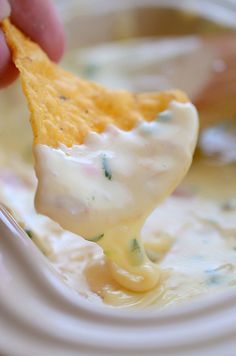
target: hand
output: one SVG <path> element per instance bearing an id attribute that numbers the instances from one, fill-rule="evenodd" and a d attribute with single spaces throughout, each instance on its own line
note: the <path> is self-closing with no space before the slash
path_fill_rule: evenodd
<path id="1" fill-rule="evenodd" d="M 57 61 L 60 59 L 64 51 L 65 42 L 63 29 L 53 4 L 51 0 L 0 0 L 0 22 L 6 17 L 10 16 L 12 22 L 27 35 L 41 46 L 52 60 Z M 18 73 L 11 59 L 10 51 L 5 41 L 4 34 L 0 28 L 0 88 L 9 85 L 17 77 Z"/>

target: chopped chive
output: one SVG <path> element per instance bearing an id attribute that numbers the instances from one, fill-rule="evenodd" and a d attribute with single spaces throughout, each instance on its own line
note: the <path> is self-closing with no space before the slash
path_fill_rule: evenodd
<path id="1" fill-rule="evenodd" d="M 205 273 L 210 274 L 218 272 L 227 271 L 232 271 L 234 270 L 234 266 L 230 263 L 226 263 L 226 264 L 221 265 L 215 268 L 205 270 Z"/>
<path id="2" fill-rule="evenodd" d="M 104 234 L 105 233 L 101 234 L 90 239 L 87 239 L 91 242 L 97 242 L 103 238 Z"/>
<path id="3" fill-rule="evenodd" d="M 112 175 L 111 168 L 110 168 L 108 159 L 106 155 L 104 153 L 102 156 L 102 169 L 103 167 L 105 177 L 109 180 L 113 179 L 112 178 Z"/>
<path id="4" fill-rule="evenodd" d="M 99 68 L 97 64 L 93 63 L 89 63 L 82 69 L 83 73 L 82 73 L 85 77 L 89 78 L 93 78 L 97 73 L 99 70 Z"/>
<path id="5" fill-rule="evenodd" d="M 135 238 L 131 240 L 131 251 L 134 252 L 138 250 L 139 252 L 140 248 L 139 244 L 136 238 Z"/>
<path id="6" fill-rule="evenodd" d="M 229 212 L 236 209 L 236 202 L 232 200 L 228 200 L 226 201 L 221 205 L 221 209 L 227 212 Z"/>
<path id="7" fill-rule="evenodd" d="M 33 235 L 32 231 L 28 229 L 25 229 L 25 233 L 29 236 L 28 237 L 32 239 Z"/>
<path id="8" fill-rule="evenodd" d="M 140 265 L 142 263 L 143 259 L 143 255 L 142 250 L 137 239 L 135 238 L 130 241 L 130 250 L 131 254 L 132 262 L 134 265 Z"/>
<path id="9" fill-rule="evenodd" d="M 68 98 L 66 96 L 62 95 L 60 95 L 59 98 L 64 101 L 66 101 Z"/>
<path id="10" fill-rule="evenodd" d="M 164 111 L 160 113 L 159 112 L 156 118 L 157 121 L 168 121 L 172 119 L 172 115 L 171 111 L 167 110 Z"/>
<path id="11" fill-rule="evenodd" d="M 219 285 L 222 281 L 222 276 L 216 275 L 217 274 L 209 276 L 206 280 L 207 285 Z"/>

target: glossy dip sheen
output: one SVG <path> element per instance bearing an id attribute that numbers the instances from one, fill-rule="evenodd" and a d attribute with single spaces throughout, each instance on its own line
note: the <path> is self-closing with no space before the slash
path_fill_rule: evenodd
<path id="1" fill-rule="evenodd" d="M 101 245 L 107 258 L 113 276 L 116 281 L 128 289 L 136 291 L 145 291 L 154 287 L 160 281 L 160 273 L 157 266 L 148 259 L 143 248 L 140 236 L 140 231 L 145 220 L 157 204 L 164 200 L 178 185 L 190 166 L 197 139 L 198 127 L 198 117 L 195 107 L 190 103 L 171 102 L 167 110 L 157 115 L 156 120 L 151 122 L 142 121 L 133 129 L 127 132 L 110 125 L 103 134 L 91 132 L 82 145 L 69 148 L 62 146 L 56 149 L 43 145 L 35 146 L 36 171 L 39 182 L 36 197 L 36 206 L 38 211 L 50 217 L 59 223 L 62 227 Z"/>
<path id="2" fill-rule="evenodd" d="M 185 180 L 171 196 L 157 208 L 147 220 L 141 233 L 146 251 L 151 259 L 161 267 L 162 271 L 161 284 L 148 293 L 135 293 L 119 286 L 112 277 L 101 249 L 95 244 L 87 241 L 77 235 L 64 230 L 51 220 L 35 212 L 34 205 L 34 196 L 37 184 L 32 166 L 14 155 L 1 151 L 0 158 L 0 199 L 11 211 L 33 241 L 56 269 L 66 284 L 84 298 L 89 300 L 93 303 L 104 303 L 118 307 L 127 307 L 144 308 L 148 306 L 155 308 L 162 308 L 204 295 L 235 287 L 236 257 L 236 152 L 234 144 L 236 140 L 236 131 L 234 125 L 226 122 L 225 124 L 208 130 L 201 135 L 200 144 L 192 166 Z M 21 278 L 17 274 L 17 269 L 15 278 Z"/>

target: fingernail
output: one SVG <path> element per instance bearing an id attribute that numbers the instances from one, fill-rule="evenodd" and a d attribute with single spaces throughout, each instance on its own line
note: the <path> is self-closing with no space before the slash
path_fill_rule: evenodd
<path id="1" fill-rule="evenodd" d="M 0 0 L 0 21 L 2 21 L 2 20 L 10 15 L 11 10 L 9 2 L 6 0 Z"/>

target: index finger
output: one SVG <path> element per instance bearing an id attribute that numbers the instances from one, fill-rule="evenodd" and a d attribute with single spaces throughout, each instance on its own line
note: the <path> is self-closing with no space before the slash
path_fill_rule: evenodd
<path id="1" fill-rule="evenodd" d="M 41 46 L 52 60 L 57 61 L 60 59 L 64 51 L 65 41 L 63 28 L 52 1 L 48 0 L 0 0 L 0 22 L 6 17 L 10 16 L 13 23 L 17 25 L 24 33 Z M 12 62 L 10 51 L 5 41 L 4 35 L 0 28 L 0 88 L 6 86 L 14 80 L 17 76 L 18 72 L 13 63 Z"/>
<path id="2" fill-rule="evenodd" d="M 2 21 L 2 20 L 10 15 L 10 6 L 7 0 L 0 0 L 0 21 Z"/>
<path id="3" fill-rule="evenodd" d="M 51 60 L 57 61 L 61 58 L 64 51 L 65 41 L 63 27 L 61 23 L 54 4 L 51 0 L 8 0 L 11 6 L 11 20 L 18 28 L 35 42 L 39 44 L 41 47 L 48 55 Z"/>

